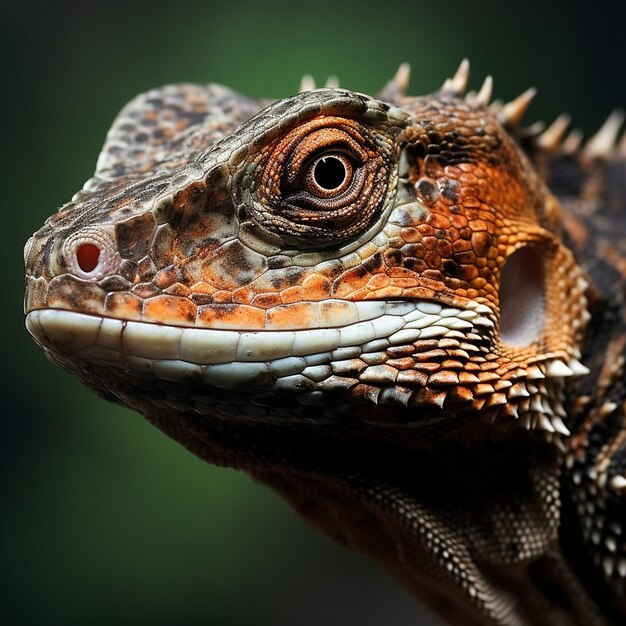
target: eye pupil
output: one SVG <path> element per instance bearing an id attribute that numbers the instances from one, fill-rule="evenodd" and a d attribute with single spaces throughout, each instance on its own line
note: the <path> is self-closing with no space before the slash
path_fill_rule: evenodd
<path id="1" fill-rule="evenodd" d="M 322 189 L 330 191 L 339 188 L 345 181 L 347 173 L 345 164 L 337 157 L 330 156 L 321 158 L 315 165 L 313 173 L 314 180 Z"/>

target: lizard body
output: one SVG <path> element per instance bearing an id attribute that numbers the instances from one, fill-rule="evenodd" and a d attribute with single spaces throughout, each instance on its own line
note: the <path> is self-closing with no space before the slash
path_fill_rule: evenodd
<path id="1" fill-rule="evenodd" d="M 582 149 L 571 136 L 563 142 L 563 118 L 540 135 L 518 127 L 531 92 L 506 105 L 490 104 L 490 78 L 478 93 L 465 95 L 466 63 L 431 96 L 407 97 L 404 66 L 377 99 L 338 88 L 313 89 L 276 102 L 254 101 L 221 86 L 170 85 L 139 96 L 122 110 L 108 135 L 93 178 L 30 239 L 25 249 L 27 328 L 49 357 L 104 397 L 133 408 L 199 456 L 214 464 L 242 468 L 280 492 L 301 514 L 343 544 L 374 559 L 451 623 L 512 625 L 611 624 L 626 616 L 625 472 L 626 228 L 624 224 L 626 145 L 614 146 L 620 121 L 616 116 Z"/>

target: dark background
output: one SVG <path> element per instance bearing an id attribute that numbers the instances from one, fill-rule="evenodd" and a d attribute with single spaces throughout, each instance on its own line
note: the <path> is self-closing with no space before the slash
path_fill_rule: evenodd
<path id="1" fill-rule="evenodd" d="M 1 93 L 2 305 L 2 475 L 0 621 L 7 625 L 58 624 L 248 625 L 389 624 L 396 626 L 439 623 L 419 613 L 416 603 L 369 563 L 338 548 L 300 521 L 278 498 L 243 475 L 206 466 L 130 412 L 102 402 L 60 370 L 49 364 L 24 330 L 21 303 L 23 285 L 22 246 L 30 234 L 91 175 L 104 134 L 118 109 L 137 93 L 160 84 L 179 81 L 220 82 L 254 96 L 282 97 L 296 92 L 301 74 L 309 72 L 321 81 L 336 73 L 344 86 L 374 94 L 404 60 L 413 66 L 412 93 L 434 91 L 465 55 L 472 59 L 472 86 L 478 88 L 486 72 L 494 74 L 497 97 L 512 98 L 532 84 L 540 91 L 527 119 L 551 119 L 566 109 L 586 132 L 593 132 L 614 107 L 626 105 L 625 3 L 529 2 L 524 3 L 365 1 L 342 4 L 336 0 L 270 4 L 264 1 L 84 3 L 3 0 L 0 10 L 2 34 Z"/>

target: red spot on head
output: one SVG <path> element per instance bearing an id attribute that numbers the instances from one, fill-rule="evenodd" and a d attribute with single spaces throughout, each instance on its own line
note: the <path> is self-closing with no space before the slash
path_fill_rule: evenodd
<path id="1" fill-rule="evenodd" d="M 99 247 L 92 243 L 81 243 L 76 250 L 76 260 L 81 270 L 86 273 L 90 273 L 97 267 L 101 252 Z"/>

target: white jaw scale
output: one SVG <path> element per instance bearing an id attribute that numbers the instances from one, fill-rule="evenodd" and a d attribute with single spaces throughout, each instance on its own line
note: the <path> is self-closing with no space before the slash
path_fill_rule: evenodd
<path id="1" fill-rule="evenodd" d="M 346 323 L 346 316 L 342 317 L 343 325 L 299 330 L 244 331 L 235 329 L 188 328 L 106 318 L 58 309 L 45 309 L 30 312 L 26 319 L 27 330 L 44 347 L 93 363 L 150 373 L 163 380 L 203 382 L 224 389 L 240 389 L 260 377 L 269 375 L 277 379 L 276 387 L 284 389 L 297 384 L 297 375 L 324 376 L 320 368 L 364 354 L 375 354 L 390 346 L 408 344 L 419 339 L 453 337 L 462 342 L 473 327 L 480 327 L 489 333 L 494 327 L 489 310 L 485 305 L 472 304 L 466 309 L 453 308 L 426 301 L 366 301 L 354 303 L 353 323 Z M 463 344 L 466 349 L 477 350 L 474 345 Z M 345 310 L 345 301 L 335 302 Z"/>

